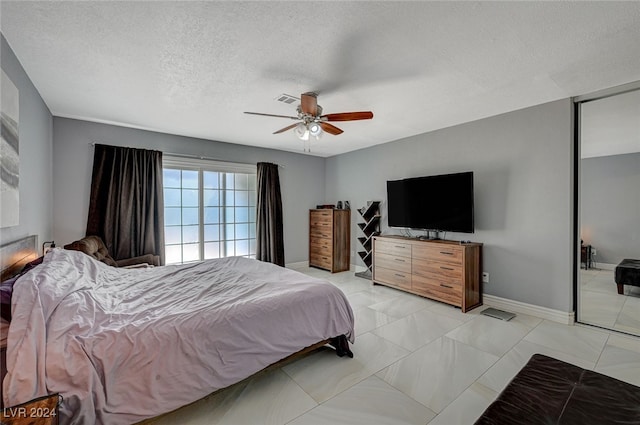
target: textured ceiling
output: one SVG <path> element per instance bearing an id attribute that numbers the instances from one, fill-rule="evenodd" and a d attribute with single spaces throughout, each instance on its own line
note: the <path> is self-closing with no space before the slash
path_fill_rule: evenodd
<path id="1" fill-rule="evenodd" d="M 338 136 L 327 135 L 311 145 L 312 155 L 330 156 L 530 106 L 640 80 L 640 2 L 181 2 L 23 2 L 1 1 L 1 30 L 54 116 L 78 118 L 207 139 L 301 152 L 304 147 L 291 131 L 274 136 L 271 132 L 290 124 L 291 120 L 245 115 L 243 110 L 294 116 L 296 107 L 274 100 L 282 93 L 299 96 L 302 92 L 317 91 L 325 113 L 372 110 L 375 115 L 372 121 L 337 123 L 345 132 Z"/>

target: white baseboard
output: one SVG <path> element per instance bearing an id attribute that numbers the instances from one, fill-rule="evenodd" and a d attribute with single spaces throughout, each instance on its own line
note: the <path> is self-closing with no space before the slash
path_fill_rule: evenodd
<path id="1" fill-rule="evenodd" d="M 286 262 L 285 267 L 288 268 L 294 269 L 308 267 L 308 261 L 300 261 L 302 262 L 287 263 Z"/>
<path id="2" fill-rule="evenodd" d="M 309 265 L 308 261 L 303 261 L 299 262 L 289 263 L 285 264 L 286 269 L 287 268 L 294 269 L 306 268 L 310 266 Z M 350 267 L 350 271 L 359 272 L 365 271 L 367 267 L 351 264 Z"/>
<path id="3" fill-rule="evenodd" d="M 483 304 L 489 306 L 512 312 L 525 314 L 540 318 L 545 319 L 564 324 L 573 325 L 575 321 L 575 312 L 565 312 L 548 308 L 499 297 L 491 295 L 483 294 Z"/>
<path id="4" fill-rule="evenodd" d="M 594 266 L 592 268 L 596 269 L 607 270 L 615 270 L 617 264 L 612 264 L 604 263 L 594 262 Z"/>

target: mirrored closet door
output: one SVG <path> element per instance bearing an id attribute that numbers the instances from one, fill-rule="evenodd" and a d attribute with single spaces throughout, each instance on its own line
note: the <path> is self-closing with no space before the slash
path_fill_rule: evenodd
<path id="1" fill-rule="evenodd" d="M 577 225 L 579 252 L 577 279 L 577 321 L 584 323 L 640 336 L 640 84 L 635 84 L 618 93 L 605 93 L 587 100 L 579 100 L 577 109 L 579 126 L 576 164 L 578 172 Z"/>

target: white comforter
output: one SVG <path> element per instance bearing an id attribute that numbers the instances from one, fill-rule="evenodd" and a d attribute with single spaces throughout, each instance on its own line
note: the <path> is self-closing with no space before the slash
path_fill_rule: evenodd
<path id="1" fill-rule="evenodd" d="M 15 405 L 45 394 L 59 392 L 64 396 L 60 418 L 62 424 L 128 424 L 169 411 L 203 397 L 215 390 L 226 387 L 299 350 L 322 340 L 344 334 L 353 342 L 353 314 L 344 294 L 330 283 L 270 264 L 239 257 L 211 260 L 194 264 L 143 269 L 120 269 L 105 265 L 80 252 L 56 249 L 45 257 L 44 262 L 16 281 L 12 300 L 13 316 L 8 335 L 7 363 L 9 372 L 3 383 L 5 406 Z"/>

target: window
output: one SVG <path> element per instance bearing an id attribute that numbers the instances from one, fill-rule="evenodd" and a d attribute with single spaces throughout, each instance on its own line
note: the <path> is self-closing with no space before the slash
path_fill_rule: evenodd
<path id="1" fill-rule="evenodd" d="M 240 256 L 255 258 L 256 246 L 256 165 L 232 164 L 206 160 L 186 159 L 165 156 L 163 163 L 165 246 L 166 264 L 177 264 L 230 256 Z"/>

